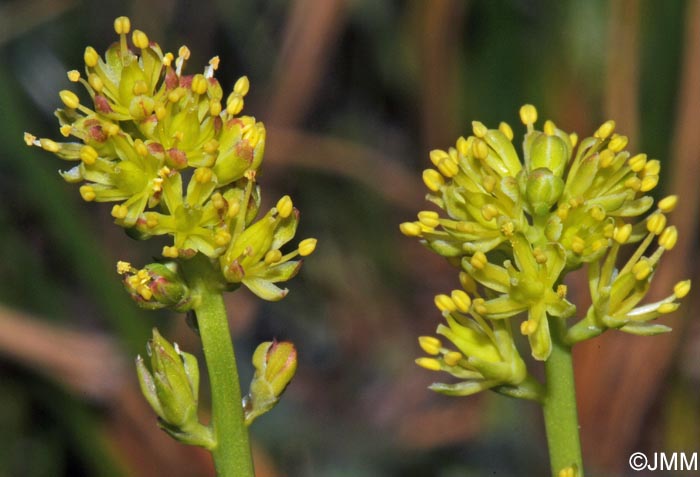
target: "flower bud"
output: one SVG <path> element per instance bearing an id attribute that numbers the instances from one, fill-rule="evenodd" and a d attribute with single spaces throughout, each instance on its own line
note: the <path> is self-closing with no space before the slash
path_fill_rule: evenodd
<path id="1" fill-rule="evenodd" d="M 525 195 L 527 200 L 531 206 L 534 214 L 539 215 L 544 215 L 548 213 L 551 208 L 560 198 L 564 189 L 564 181 L 549 168 L 541 167 L 530 172 L 525 185 Z"/>
<path id="2" fill-rule="evenodd" d="M 250 425 L 255 418 L 267 412 L 275 406 L 296 372 L 297 364 L 297 352 L 292 342 L 262 342 L 254 352 L 252 361 L 256 370 L 251 384 L 249 393 L 244 399 L 244 405 L 246 417 L 246 424 Z"/>
<path id="3" fill-rule="evenodd" d="M 568 152 L 566 143 L 559 137 L 554 135 L 540 134 L 532 143 L 530 151 L 530 171 L 540 168 L 547 168 L 557 177 L 562 177 L 565 167 L 568 161 Z"/>
<path id="4" fill-rule="evenodd" d="M 196 359 L 193 355 L 180 351 L 177 345 L 173 346 L 158 333 L 157 329 L 153 328 L 153 337 L 147 345 L 151 363 L 151 371 L 148 370 L 140 356 L 136 360 L 137 371 L 142 393 L 158 416 L 168 425 L 183 430 L 196 427 L 198 423 L 197 413 L 198 399 L 199 373 Z"/>

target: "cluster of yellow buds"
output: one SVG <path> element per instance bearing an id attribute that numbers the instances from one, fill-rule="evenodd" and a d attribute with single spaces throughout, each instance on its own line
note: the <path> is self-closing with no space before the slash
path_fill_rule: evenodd
<path id="1" fill-rule="evenodd" d="M 81 99 L 74 91 L 62 90 L 59 95 L 64 107 L 56 112 L 63 137 L 74 137 L 74 142 L 59 142 L 25 133 L 25 141 L 78 164 L 61 174 L 67 182 L 81 183 L 80 194 L 85 201 L 116 202 L 111 211 L 116 223 L 141 238 L 157 235 L 173 235 L 174 243 L 163 248 L 163 256 L 169 259 L 189 258 L 199 253 L 220 261 L 223 276 L 232 284 L 242 283 L 267 300 L 281 299 L 286 292 L 273 284 L 292 277 L 301 263 L 291 258 L 310 254 L 315 246 L 314 238 L 303 241 L 295 252 L 283 254 L 279 248 L 293 238 L 299 215 L 288 196 L 283 197 L 261 220 L 255 221 L 261 200 L 256 174 L 263 158 L 266 132 L 264 125 L 250 116 L 240 115 L 249 86 L 247 77 L 239 78 L 227 98 L 214 73 L 220 63 L 218 57 L 212 58 L 202 73 L 186 75 L 183 70 L 191 52 L 183 45 L 176 56 L 165 52 L 142 31 L 132 30 L 128 17 L 118 17 L 113 24 L 119 39 L 101 56 L 90 46 L 84 52 L 85 73 L 74 70 L 68 72 L 69 80 L 83 85 L 90 98 Z M 140 294 L 142 303 L 151 299 Z"/>
<path id="2" fill-rule="evenodd" d="M 418 220 L 401 224 L 402 234 L 420 239 L 423 244 L 461 268 L 460 279 L 464 290 L 459 299 L 440 294 L 436 303 L 448 320 L 450 334 L 442 324 L 437 330 L 454 344 L 458 352 L 443 348 L 436 338 L 420 337 L 420 344 L 428 354 L 442 358 L 419 358 L 418 364 L 428 369 L 449 371 L 454 377 L 466 379 L 459 390 L 518 384 L 515 375 L 525 383 L 526 373 L 515 374 L 494 383 L 476 364 L 485 361 L 479 353 L 493 353 L 491 361 L 517 362 L 517 350 L 490 338 L 496 329 L 510 329 L 509 321 L 523 315 L 518 328 L 528 338 L 533 357 L 538 360 L 548 360 L 552 347 L 549 320 L 565 320 L 575 315 L 576 307 L 566 299 L 567 287 L 562 283 L 565 274 L 586 264 L 588 268 L 592 305 L 585 317 L 567 329 L 564 339 L 569 345 L 611 329 L 646 335 L 668 331 L 667 327 L 649 321 L 678 308 L 678 301 L 690 291 L 690 281 L 678 282 L 670 296 L 656 303 L 637 306 L 649 289 L 652 276 L 664 251 L 672 249 L 677 239 L 676 227 L 667 224 L 666 216 L 677 204 L 677 196 L 665 197 L 652 209 L 655 200 L 648 194 L 659 182 L 660 162 L 643 154 L 631 155 L 626 149 L 628 137 L 614 133 L 615 123 L 607 120 L 592 136 L 579 141 L 577 135 L 560 130 L 550 119 L 544 122 L 542 131 L 536 130 L 537 111 L 531 104 L 520 108 L 520 117 L 525 127 L 522 162 L 513 144 L 514 133 L 504 121 L 495 130 L 473 121 L 473 136 L 459 138 L 454 147 L 429 153 L 434 167 L 423 172 L 423 180 L 428 189 L 427 199 L 445 211 L 445 215 L 429 210 L 418 212 Z M 638 243 L 637 249 L 620 268 L 616 268 L 619 249 L 624 245 Z M 647 253 L 655 241 L 657 249 Z"/>

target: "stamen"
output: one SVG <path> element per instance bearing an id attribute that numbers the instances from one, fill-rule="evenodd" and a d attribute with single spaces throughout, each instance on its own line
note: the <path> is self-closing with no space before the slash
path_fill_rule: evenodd
<path id="1" fill-rule="evenodd" d="M 528 127 L 528 131 L 532 131 L 532 126 L 537 120 L 537 110 L 533 105 L 527 104 L 520 108 L 519 114 L 521 119 L 522 123 Z"/>
<path id="2" fill-rule="evenodd" d="M 315 251 L 317 244 L 317 239 L 313 238 L 308 238 L 303 240 L 299 243 L 298 250 L 300 256 L 304 257 L 309 255 Z"/>
<path id="3" fill-rule="evenodd" d="M 428 354 L 435 356 L 439 355 L 442 347 L 441 341 L 437 338 L 430 336 L 422 336 L 418 338 L 419 344 L 422 350 Z"/>
<path id="4" fill-rule="evenodd" d="M 443 294 L 435 295 L 434 302 L 436 307 L 442 312 L 453 312 L 457 311 L 457 306 L 453 300 L 447 295 Z"/>

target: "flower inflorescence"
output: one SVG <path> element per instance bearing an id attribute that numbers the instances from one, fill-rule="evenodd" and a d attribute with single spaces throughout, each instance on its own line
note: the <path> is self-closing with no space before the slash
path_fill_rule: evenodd
<path id="1" fill-rule="evenodd" d="M 407 236 L 419 238 L 422 243 L 460 268 L 462 289 L 435 299 L 449 326 L 439 325 L 437 332 L 447 338 L 457 350 L 447 349 L 437 337 L 420 337 L 419 344 L 431 357 L 418 359 L 418 364 L 432 370 L 443 370 L 464 381 L 454 385 L 435 384 L 435 390 L 452 394 L 470 394 L 482 389 L 517 386 L 528 379 L 513 341 L 510 321 L 522 314 L 527 318 L 519 323 L 520 334 L 527 336 L 534 359 L 546 361 L 552 350 L 549 320 L 566 320 L 574 315 L 577 307 L 567 300 L 567 288 L 562 281 L 567 272 L 587 265 L 592 304 L 584 318 L 567 329 L 562 339 L 570 344 L 595 336 L 610 328 L 647 336 L 668 331 L 668 327 L 650 321 L 674 310 L 690 288 L 690 281 L 679 282 L 669 296 L 657 302 L 639 306 L 647 292 L 661 256 L 676 245 L 677 229 L 667 223 L 666 215 L 673 210 L 678 200 L 676 196 L 665 197 L 654 207 L 654 199 L 648 194 L 659 182 L 660 162 L 643 154 L 632 155 L 627 151 L 628 137 L 614 133 L 615 122 L 605 121 L 592 136 L 579 141 L 577 134 L 563 131 L 548 119 L 541 130 L 536 130 L 537 111 L 531 104 L 520 109 L 520 117 L 525 127 L 522 161 L 513 144 L 513 129 L 503 121 L 496 130 L 473 121 L 473 135 L 459 138 L 453 148 L 430 151 L 433 167 L 422 172 L 428 199 L 446 214 L 431 210 L 419 211 L 417 221 L 401 223 L 400 230 Z M 627 260 L 618 266 L 620 251 L 625 245 L 637 245 Z M 494 376 L 493 364 L 508 363 L 512 372 Z"/>
<path id="2" fill-rule="evenodd" d="M 132 30 L 128 17 L 118 17 L 113 25 L 119 38 L 101 57 L 92 46 L 84 49 L 85 75 L 76 70 L 68 71 L 69 80 L 83 85 L 90 99 L 86 101 L 68 89 L 58 93 L 65 108 L 57 110 L 61 135 L 74 138 L 72 142 L 58 142 L 24 133 L 27 145 L 38 146 L 76 164 L 61 174 L 66 181 L 80 184 L 80 195 L 88 202 L 115 202 L 111 211 L 116 223 L 140 238 L 162 235 L 173 236 L 173 243 L 164 247 L 162 253 L 166 259 L 189 258 L 199 253 L 219 262 L 223 277 L 232 285 L 242 283 L 264 299 L 277 300 L 287 294 L 274 283 L 289 280 L 297 271 L 301 262 L 292 259 L 313 253 L 316 239 L 305 239 L 294 251 L 285 254 L 279 249 L 294 237 L 300 214 L 286 195 L 261 218 L 256 220 L 260 205 L 260 192 L 255 179 L 263 157 L 266 134 L 264 125 L 250 116 L 240 115 L 250 86 L 247 77 L 239 78 L 227 96 L 214 74 L 219 64 L 219 57 L 212 58 L 200 74 L 184 74 L 184 66 L 191 53 L 185 45 L 176 54 L 166 53 L 141 30 Z M 138 272 L 122 265 L 127 288 L 145 277 L 133 278 Z M 141 302 L 149 302 L 148 293 L 137 293 Z"/>

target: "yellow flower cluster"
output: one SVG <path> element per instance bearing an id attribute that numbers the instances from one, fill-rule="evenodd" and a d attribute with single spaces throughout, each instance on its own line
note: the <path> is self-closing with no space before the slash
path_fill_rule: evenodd
<path id="1" fill-rule="evenodd" d="M 288 196 L 283 197 L 261 220 L 255 221 L 261 200 L 255 176 L 263 157 L 266 133 L 264 125 L 250 116 L 239 116 L 250 86 L 247 77 L 240 78 L 224 100 L 224 90 L 213 75 L 219 64 L 219 57 L 212 58 L 201 74 L 187 75 L 182 72 L 190 53 L 187 47 L 180 47 L 177 56 L 165 52 L 142 31 L 132 30 L 128 17 L 118 17 L 113 25 L 120 39 L 101 56 L 90 46 L 84 52 L 85 74 L 75 70 L 68 72 L 68 79 L 84 86 L 89 98 L 86 102 L 70 89 L 58 93 L 65 107 L 56 111 L 62 136 L 78 139 L 73 142 L 59 142 L 25 133 L 25 141 L 78 164 L 61 174 L 67 182 L 81 183 L 80 194 L 85 201 L 116 202 L 111 212 L 117 224 L 130 230 L 141 238 L 157 235 L 173 235 L 173 244 L 162 248 L 166 258 L 189 258 L 198 253 L 219 260 L 224 277 L 232 284 L 243 283 L 263 298 L 270 300 L 282 298 L 286 292 L 273 284 L 293 277 L 300 263 L 289 259 L 310 254 L 315 246 L 315 239 L 304 240 L 294 252 L 283 254 L 279 249 L 294 237 L 299 215 Z"/>
<path id="2" fill-rule="evenodd" d="M 473 135 L 459 138 L 454 147 L 429 153 L 434 167 L 423 172 L 423 180 L 428 189 L 427 199 L 445 211 L 445 215 L 429 210 L 419 212 L 417 221 L 402 223 L 400 229 L 407 236 L 419 238 L 423 244 L 460 267 L 464 295 L 439 295 L 437 305 L 450 324 L 449 331 L 441 324 L 437 333 L 447 337 L 459 351 L 450 351 L 429 337 L 420 338 L 421 347 L 433 357 L 418 359 L 418 364 L 429 369 L 444 370 L 459 378 L 470 377 L 457 385 L 436 385 L 439 391 L 466 394 L 488 387 L 525 383 L 525 373 L 515 373 L 495 381 L 475 347 L 491 349 L 489 362 L 509 362 L 517 368 L 520 361 L 509 334 L 493 335 L 494 326 L 509 331 L 511 318 L 526 314 L 518 329 L 528 338 L 533 357 L 546 361 L 552 350 L 549 320 L 565 320 L 575 314 L 577 308 L 566 299 L 565 273 L 584 265 L 588 267 L 592 305 L 585 317 L 568 329 L 564 340 L 569 344 L 593 337 L 611 328 L 642 335 L 661 333 L 669 328 L 649 321 L 678 308 L 678 300 L 689 292 L 690 281 L 679 282 L 670 296 L 656 303 L 640 306 L 662 254 L 676 244 L 677 232 L 665 219 L 677 202 L 675 195 L 664 198 L 653 210 L 654 199 L 648 194 L 659 182 L 660 162 L 641 154 L 631 155 L 626 149 L 628 137 L 614 133 L 615 123 L 607 120 L 592 136 L 579 141 L 577 135 L 560 129 L 548 119 L 541 130 L 534 129 L 538 113 L 532 105 L 524 105 L 519 114 L 525 127 L 522 162 L 513 144 L 514 133 L 509 125 L 502 122 L 497 129 L 488 129 L 482 122 L 473 122 Z M 638 243 L 637 249 L 619 269 L 616 264 L 621 246 Z M 657 249 L 646 254 L 654 242 Z"/>

